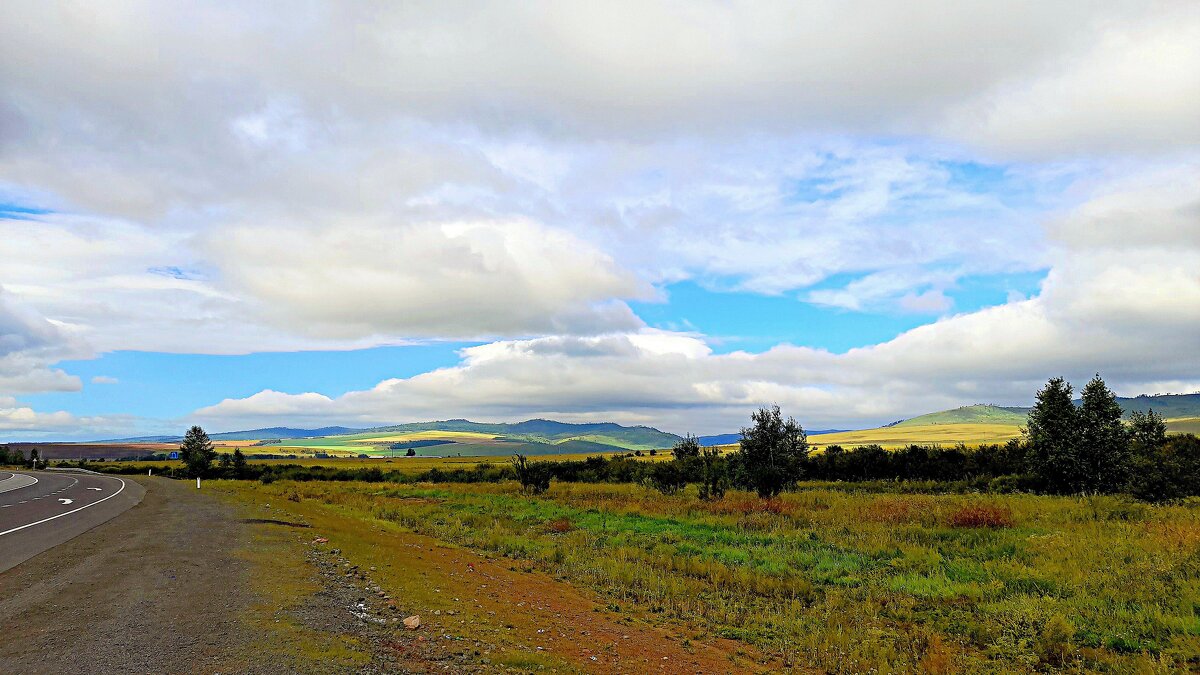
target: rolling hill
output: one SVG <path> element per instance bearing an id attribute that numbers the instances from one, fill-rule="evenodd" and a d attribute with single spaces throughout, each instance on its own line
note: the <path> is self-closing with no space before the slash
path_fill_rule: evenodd
<path id="1" fill-rule="evenodd" d="M 584 442 L 630 450 L 642 450 L 670 448 L 680 437 L 651 427 L 641 426 L 628 427 L 613 423 L 566 423 L 542 419 L 537 419 L 516 423 L 481 423 L 460 419 L 441 421 L 405 424 L 369 429 L 369 433 L 400 433 L 437 431 L 446 432 L 466 432 L 491 435 L 501 440 L 557 445 L 567 442 Z"/>
<path id="2" fill-rule="evenodd" d="M 1026 423 L 1029 409 L 1017 407 L 1004 407 L 979 404 L 931 413 L 904 420 L 887 426 L 895 428 L 944 424 L 991 424 L 1022 425 Z"/>
<path id="3" fill-rule="evenodd" d="M 567 423 L 543 419 L 533 419 L 515 423 L 483 423 L 460 418 L 358 429 L 336 426 L 308 429 L 281 427 L 215 433 L 210 436 L 215 442 L 250 446 L 247 452 L 290 454 L 368 455 L 403 454 L 411 449 L 420 455 L 507 456 L 517 452 L 530 455 L 600 453 L 661 450 L 670 448 L 681 437 L 649 426 L 625 426 L 614 423 Z M 921 415 L 874 429 L 852 431 L 836 430 L 809 430 L 810 441 L 816 448 L 836 444 L 847 446 L 877 443 L 889 447 L 911 444 L 997 443 L 1019 436 L 1030 408 L 976 404 Z M 1200 393 L 1194 394 L 1143 395 L 1116 399 L 1126 413 L 1154 409 L 1165 418 L 1170 433 L 1200 433 Z M 180 436 L 155 436 L 96 442 L 111 447 L 97 449 L 98 456 L 114 455 L 115 446 L 128 445 L 134 454 L 147 452 L 141 445 L 179 443 Z M 737 444 L 740 434 L 719 434 L 700 437 L 702 446 Z M 68 446 L 63 452 L 78 453 L 82 449 Z"/>
<path id="4" fill-rule="evenodd" d="M 927 414 L 904 420 L 888 426 L 920 426 L 936 424 L 1003 424 L 1022 425 L 1026 423 L 1030 407 L 1008 407 L 983 404 L 976 404 Z M 1117 401 L 1127 417 L 1132 412 L 1146 412 L 1152 409 L 1166 420 L 1200 417 L 1200 394 L 1161 394 L 1132 397 L 1118 397 Z"/>

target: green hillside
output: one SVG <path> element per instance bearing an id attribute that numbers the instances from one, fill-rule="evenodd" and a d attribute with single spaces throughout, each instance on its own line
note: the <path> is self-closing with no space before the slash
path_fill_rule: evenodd
<path id="1" fill-rule="evenodd" d="M 1152 409 L 1158 414 L 1165 418 L 1189 418 L 1200 417 L 1200 392 L 1191 394 L 1143 395 L 1131 398 L 1118 398 L 1118 402 L 1127 415 L 1134 411 L 1143 412 Z"/>
<path id="2" fill-rule="evenodd" d="M 485 423 L 473 422 L 463 419 L 395 425 L 370 429 L 369 433 L 403 433 L 437 431 L 449 431 L 488 434 L 496 436 L 497 440 L 538 444 L 560 445 L 567 441 L 585 442 L 604 449 L 646 450 L 668 448 L 679 440 L 678 436 L 645 426 L 626 427 L 615 423 L 590 423 L 574 424 L 541 419 L 530 420 L 518 423 Z M 553 452 L 568 452 L 573 450 L 561 448 Z"/>
<path id="3" fill-rule="evenodd" d="M 902 421 L 892 426 L 898 427 L 931 425 L 940 424 L 1001 424 L 1018 426 L 1027 423 L 1028 408 L 994 406 L 990 405 L 977 404 L 923 415 Z"/>
<path id="4" fill-rule="evenodd" d="M 921 426 L 937 424 L 994 424 L 1025 425 L 1030 408 L 1021 407 L 1008 407 L 979 404 L 926 414 L 906 420 L 888 426 Z M 1200 417 L 1200 394 L 1169 394 L 1165 395 L 1143 395 L 1130 398 L 1118 397 L 1117 401 L 1127 417 L 1132 411 L 1145 412 L 1152 409 L 1165 419 L 1194 418 Z"/>

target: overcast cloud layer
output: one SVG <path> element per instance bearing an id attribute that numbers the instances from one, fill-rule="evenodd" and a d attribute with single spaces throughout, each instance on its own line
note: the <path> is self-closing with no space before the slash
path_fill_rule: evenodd
<path id="1" fill-rule="evenodd" d="M 457 365 L 334 398 L 319 392 L 274 392 L 217 402 L 195 414 L 213 427 L 386 422 L 446 417 L 600 419 L 653 424 L 677 431 L 725 431 L 741 423 L 749 406 L 779 401 L 813 427 L 867 424 L 976 401 L 1021 402 L 1049 375 L 1102 373 L 1124 393 L 1200 389 L 1200 72 L 1200 6 L 1195 3 L 1037 3 L 985 6 L 969 3 L 640 3 L 621 4 L 103 3 L 12 2 L 0 6 L 0 208 L 0 303 L 0 431 L 34 433 L 121 429 L 136 409 L 86 419 L 21 404 L 21 395 L 81 387 L 55 364 L 112 350 L 218 353 L 358 348 L 425 340 L 478 340 Z M 663 298 L 665 284 L 685 280 L 848 311 L 916 313 L 930 322 L 887 342 L 837 355 L 809 348 L 801 335 L 764 353 L 714 354 L 711 336 L 649 329 L 628 303 Z M 967 276 L 1048 270 L 1039 294 L 960 314 L 946 293 Z"/>

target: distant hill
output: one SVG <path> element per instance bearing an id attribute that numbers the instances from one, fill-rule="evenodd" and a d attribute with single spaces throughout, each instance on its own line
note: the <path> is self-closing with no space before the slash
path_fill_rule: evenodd
<path id="1" fill-rule="evenodd" d="M 226 432 L 210 434 L 210 438 L 214 440 L 245 440 L 305 438 L 331 436 L 358 433 L 364 430 L 337 426 L 312 429 L 304 429 L 281 427 L 275 427 L 241 431 Z"/>
<path id="2" fill-rule="evenodd" d="M 904 420 L 888 426 L 921 426 L 935 424 L 957 424 L 976 423 L 1022 425 L 1026 423 L 1030 407 L 1007 407 L 982 404 L 977 404 L 928 414 Z M 1160 395 L 1142 395 L 1135 397 L 1118 397 L 1117 401 L 1127 417 L 1132 411 L 1145 412 L 1151 409 L 1166 419 L 1200 417 L 1200 394 L 1164 394 Z"/>
<path id="3" fill-rule="evenodd" d="M 959 424 L 978 423 L 1024 425 L 1027 421 L 1029 409 L 1020 407 L 1005 407 L 977 404 L 944 411 L 935 412 L 904 420 L 889 426 L 894 427 L 919 426 L 938 424 Z"/>
<path id="4" fill-rule="evenodd" d="M 698 439 L 701 445 L 707 447 L 707 446 L 728 445 L 739 443 L 741 439 L 741 433 L 733 433 L 729 434 L 721 434 L 705 436 L 700 436 Z M 812 436 L 842 432 L 847 430 L 833 429 L 821 429 L 819 430 L 805 430 L 808 436 Z"/>
<path id="5" fill-rule="evenodd" d="M 610 449 L 647 450 L 671 447 L 680 437 L 651 427 L 641 426 L 626 427 L 615 423 L 566 423 L 542 419 L 536 419 L 515 423 L 482 423 L 461 419 L 413 423 L 374 428 L 366 431 L 373 433 L 406 433 L 428 431 L 452 431 L 491 434 L 503 440 L 558 445 L 570 442 L 571 446 L 562 448 L 562 452 L 576 452 L 585 447 L 600 450 L 602 445 Z"/>
<path id="6" fill-rule="evenodd" d="M 246 440 L 307 438 L 356 433 L 363 430 L 337 426 L 312 429 L 305 429 L 282 427 L 275 427 L 250 430 L 215 433 L 209 435 L 211 440 Z M 177 435 L 163 435 L 104 440 L 95 442 L 103 444 L 145 443 L 177 443 L 182 441 L 184 437 Z"/>
<path id="7" fill-rule="evenodd" d="M 1200 417 L 1200 393 L 1186 394 L 1142 395 L 1131 398 L 1118 398 L 1118 402 L 1127 415 L 1132 411 L 1145 412 L 1151 408 L 1164 418 L 1185 418 Z"/>

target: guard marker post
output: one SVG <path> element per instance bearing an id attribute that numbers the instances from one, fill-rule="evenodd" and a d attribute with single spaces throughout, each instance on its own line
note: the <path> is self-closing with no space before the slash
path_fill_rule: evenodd
<path id="1" fill-rule="evenodd" d="M 201 485 L 201 481 L 200 477 L 197 477 L 196 480 L 196 488 L 199 489 L 200 489 Z"/>

